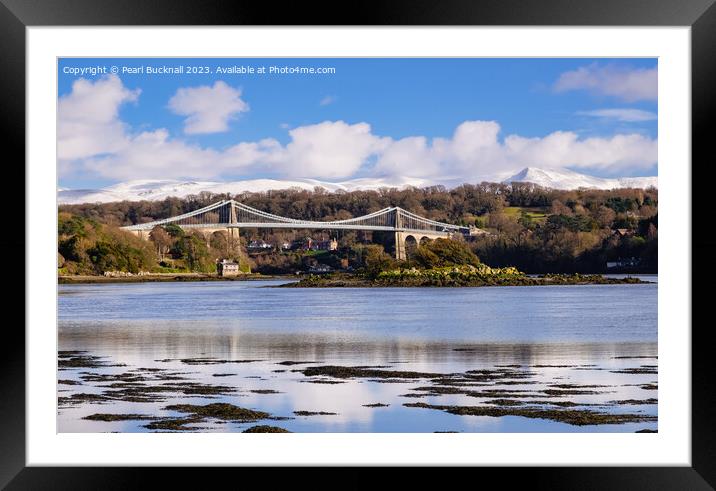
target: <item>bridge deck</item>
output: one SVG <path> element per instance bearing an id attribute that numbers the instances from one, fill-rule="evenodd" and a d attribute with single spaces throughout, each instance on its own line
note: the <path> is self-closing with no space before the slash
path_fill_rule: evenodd
<path id="1" fill-rule="evenodd" d="M 404 228 L 398 228 L 387 226 L 354 225 L 338 224 L 333 224 L 329 222 L 317 222 L 312 224 L 276 223 L 226 223 L 204 224 L 181 224 L 180 227 L 190 229 L 239 228 L 271 228 L 294 229 L 333 230 L 354 230 L 377 231 L 402 232 L 408 232 L 438 234 L 448 234 L 452 232 L 448 231 L 432 230 Z M 131 230 L 139 230 L 150 231 L 153 227 L 132 226 L 124 228 Z"/>
<path id="2" fill-rule="evenodd" d="M 390 207 L 362 216 L 344 220 L 324 221 L 302 220 L 283 217 L 249 207 L 233 200 L 223 200 L 209 206 L 173 217 L 146 223 L 122 227 L 123 229 L 131 231 L 147 231 L 157 226 L 173 224 L 183 228 L 205 229 L 224 228 L 269 228 L 333 230 L 358 230 L 418 233 L 447 236 L 452 233 L 469 234 L 473 228 L 440 222 L 422 217 L 397 207 Z"/>

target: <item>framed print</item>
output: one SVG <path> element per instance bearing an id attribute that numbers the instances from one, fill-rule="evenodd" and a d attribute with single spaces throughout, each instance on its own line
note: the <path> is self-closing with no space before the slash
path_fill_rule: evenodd
<path id="1" fill-rule="evenodd" d="M 288 8 L 271 17 L 261 7 L 223 4 L 138 5 L 32 2 L 3 0 L 3 54 L 6 114 L 8 144 L 25 156 L 26 241 L 7 240 L 7 258 L 25 245 L 26 330 L 11 343 L 4 362 L 3 441 L 3 483 L 14 489 L 41 487 L 61 474 L 70 487 L 89 487 L 108 466 L 119 488 L 138 482 L 133 466 L 530 466 L 517 475 L 553 489 L 570 488 L 585 480 L 603 486 L 710 489 L 714 482 L 708 346 L 702 326 L 692 320 L 692 260 L 714 248 L 698 231 L 705 218 L 706 176 L 691 180 L 706 152 L 706 115 L 713 109 L 715 6 L 709 1 L 569 5 L 454 2 L 361 9 L 353 24 Z"/>

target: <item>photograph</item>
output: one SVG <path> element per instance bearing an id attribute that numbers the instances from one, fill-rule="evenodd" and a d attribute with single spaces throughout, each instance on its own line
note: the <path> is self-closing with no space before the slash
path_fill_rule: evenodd
<path id="1" fill-rule="evenodd" d="M 56 69 L 56 185 L 57 327 L 56 390 L 57 433 L 658 433 L 658 291 L 659 57 L 241 57 L 59 57 Z M 689 258 L 669 257 L 688 268 Z"/>

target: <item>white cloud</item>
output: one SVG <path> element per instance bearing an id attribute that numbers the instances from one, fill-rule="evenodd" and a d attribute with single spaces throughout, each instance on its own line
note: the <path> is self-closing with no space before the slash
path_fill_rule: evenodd
<path id="1" fill-rule="evenodd" d="M 605 109 L 586 111 L 581 111 L 576 114 L 609 119 L 614 119 L 623 122 L 642 122 L 656 120 L 657 118 L 657 114 L 649 111 L 627 108 L 616 108 L 612 109 Z"/>
<path id="2" fill-rule="evenodd" d="M 650 168 L 657 160 L 657 141 L 640 134 L 618 134 L 608 138 L 592 138 L 580 139 L 575 132 L 556 132 L 541 138 L 525 138 L 514 135 L 506 137 L 504 147 L 507 161 L 554 168 L 567 166 L 615 171 Z"/>
<path id="3" fill-rule="evenodd" d="M 141 133 L 132 139 L 132 143 L 121 151 L 111 156 L 88 160 L 86 166 L 103 176 L 118 179 L 163 179 L 175 177 L 192 178 L 206 178 L 216 174 L 211 167 L 220 155 L 215 151 L 187 144 L 179 140 L 172 140 L 165 128 L 159 130 Z"/>
<path id="4" fill-rule="evenodd" d="M 366 123 L 348 124 L 342 121 L 325 121 L 318 124 L 295 128 L 289 131 L 292 141 L 286 146 L 283 158 L 279 170 L 290 176 L 319 176 L 323 178 L 341 178 L 350 176 L 359 170 L 361 166 L 369 156 L 379 151 L 382 143 L 380 138 L 372 134 L 370 125 Z"/>
<path id="5" fill-rule="evenodd" d="M 220 154 L 214 150 L 202 148 L 196 145 L 190 145 L 180 140 L 170 138 L 166 129 L 141 133 L 131 138 L 131 143 L 112 155 L 85 160 L 85 168 L 105 177 L 125 180 L 130 179 L 202 178 L 207 178 L 216 175 L 216 169 L 211 169 L 211 163 L 217 161 Z"/>
<path id="6" fill-rule="evenodd" d="M 222 153 L 216 163 L 218 169 L 236 173 L 244 169 L 250 170 L 261 167 L 265 170 L 273 167 L 280 167 L 284 160 L 285 151 L 283 146 L 276 139 L 268 138 L 255 142 L 243 142 L 233 146 Z M 222 172 L 216 172 L 216 176 Z"/>
<path id="7" fill-rule="evenodd" d="M 656 101 L 658 92 L 657 87 L 658 73 L 656 68 L 628 68 L 611 65 L 601 66 L 595 63 L 569 72 L 562 73 L 554 85 L 554 91 L 559 92 L 578 90 L 586 90 L 596 94 L 612 96 L 628 102 L 643 100 Z"/>
<path id="8" fill-rule="evenodd" d="M 369 157 L 379 151 L 385 140 L 371 134 L 370 127 L 366 122 L 351 125 L 341 121 L 327 122 L 301 127 L 289 131 L 291 141 L 285 146 L 276 140 L 269 138 L 254 142 L 242 142 L 221 151 L 188 144 L 182 140 L 170 138 L 168 132 L 164 129 L 143 133 L 131 139 L 131 143 L 116 154 L 87 160 L 85 164 L 86 168 L 106 177 L 121 179 L 152 178 L 205 178 L 245 172 L 265 171 L 274 172 L 282 176 L 336 179 L 348 177 L 354 174 Z"/>
<path id="9" fill-rule="evenodd" d="M 461 124 L 456 128 L 450 147 L 450 154 L 454 160 L 454 164 L 460 171 L 467 171 L 474 167 L 489 168 L 493 163 L 499 165 L 503 159 L 501 146 L 498 141 L 500 126 L 496 121 L 468 121 Z"/>
<path id="10" fill-rule="evenodd" d="M 337 97 L 330 95 L 326 95 L 328 96 L 323 97 L 319 103 L 322 107 L 323 106 L 329 105 L 337 101 Z"/>
<path id="11" fill-rule="evenodd" d="M 468 121 L 459 125 L 450 139 L 442 138 L 435 138 L 429 143 L 425 137 L 410 137 L 390 142 L 378 159 L 376 171 L 390 175 L 400 175 L 405 176 L 458 178 L 462 176 L 473 176 L 493 173 L 504 164 L 502 149 L 498 141 L 499 125 L 493 121 Z"/>
<path id="12" fill-rule="evenodd" d="M 274 139 L 265 139 L 258 142 L 242 142 L 226 150 L 222 156 L 221 162 L 225 168 L 233 172 L 242 167 L 254 166 L 277 173 L 283 176 L 298 177 L 318 177 L 332 179 L 348 177 L 357 172 L 369 157 L 379 151 L 387 141 L 372 134 L 370 126 L 366 123 L 351 124 L 341 121 L 325 121 L 318 124 L 303 126 L 289 130 L 290 142 L 284 146 Z"/>
<path id="13" fill-rule="evenodd" d="M 81 78 L 74 82 L 70 93 L 59 98 L 58 105 L 58 132 L 57 151 L 59 161 L 85 158 L 94 155 L 119 151 L 130 143 L 126 134 L 128 128 L 119 118 L 119 108 L 122 104 L 137 100 L 141 90 L 128 90 L 116 75 L 110 75 L 94 82 Z"/>
<path id="14" fill-rule="evenodd" d="M 221 81 L 216 81 L 213 86 L 205 86 L 180 88 L 169 101 L 169 108 L 176 114 L 186 116 L 184 130 L 185 134 L 203 134 L 228 131 L 228 122 L 239 114 L 249 110 L 249 105 L 241 99 L 241 90 L 232 87 Z"/>
<path id="15" fill-rule="evenodd" d="M 513 171 L 526 166 L 563 167 L 577 167 L 615 171 L 649 168 L 657 161 L 657 140 L 638 134 L 618 134 L 608 138 L 592 138 L 580 139 L 576 133 L 560 131 L 542 137 L 528 138 L 510 134 L 501 142 L 499 138 L 500 125 L 493 121 L 467 121 L 458 126 L 450 139 L 436 138 L 430 143 L 423 137 L 412 137 L 390 142 L 379 157 L 376 170 L 384 174 L 434 178 L 454 178 L 470 180 L 473 176 L 493 176 L 502 172 Z"/>
<path id="16" fill-rule="evenodd" d="M 439 172 L 439 159 L 435 156 L 436 150 L 430 147 L 425 137 L 408 137 L 395 141 L 389 141 L 376 163 L 376 172 L 380 174 L 398 176 L 423 177 L 434 175 Z"/>
<path id="17" fill-rule="evenodd" d="M 134 133 L 117 117 L 120 104 L 137 99 L 139 92 L 127 90 L 116 76 L 95 82 L 79 81 L 74 84 L 72 93 L 60 99 L 59 158 L 58 167 L 62 173 L 88 172 L 101 177 L 121 180 L 186 178 L 195 179 L 268 173 L 281 177 L 300 177 L 336 180 L 358 175 L 419 177 L 438 182 L 448 179 L 477 180 L 527 166 L 566 167 L 628 171 L 651 167 L 657 161 L 657 141 L 641 134 L 616 134 L 607 138 L 580 138 L 575 132 L 559 131 L 540 137 L 527 138 L 517 135 L 500 136 L 501 127 L 496 121 L 466 121 L 458 125 L 450 137 L 432 139 L 419 135 L 398 139 L 373 134 L 370 124 L 363 122 L 325 121 L 288 130 L 289 141 L 285 144 L 273 138 L 240 142 L 223 149 L 205 147 L 171 136 L 166 129 Z"/>

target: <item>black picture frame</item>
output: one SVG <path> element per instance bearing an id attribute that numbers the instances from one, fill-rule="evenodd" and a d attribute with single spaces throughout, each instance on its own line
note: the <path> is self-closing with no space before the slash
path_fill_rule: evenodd
<path id="1" fill-rule="evenodd" d="M 0 121 L 5 155 L 16 155 L 15 162 L 6 161 L 6 179 L 24 183 L 25 130 L 25 28 L 30 26 L 205 25 L 439 25 L 448 26 L 487 25 L 600 26 L 690 26 L 692 39 L 692 230 L 708 219 L 705 202 L 713 158 L 708 120 L 716 111 L 716 6 L 713 0 L 488 0 L 407 0 L 353 2 L 338 9 L 335 2 L 318 1 L 286 3 L 216 0 L 203 2 L 174 0 L 0 0 Z M 511 484 L 522 484 L 539 489 L 714 489 L 716 482 L 716 433 L 710 402 L 714 396 L 709 338 L 710 323 L 669 327 L 677 329 L 692 329 L 692 467 L 525 468 L 519 469 L 481 468 L 480 481 L 487 483 L 492 477 L 503 483 L 507 472 Z M 18 323 L 6 322 L 4 327 L 6 344 L 0 362 L 0 475 L 0 486 L 9 489 L 125 489 L 146 484 L 147 473 L 162 480 L 163 485 L 185 481 L 187 469 L 150 469 L 108 468 L 26 467 L 25 422 L 25 337 Z M 699 276 L 713 277 L 716 240 L 706 233 L 682 238 L 691 244 L 693 264 L 699 264 Z M 3 257 L 17 257 L 17 250 L 25 248 L 25 235 L 14 229 L 14 239 L 2 244 Z M 27 258 L 25 262 L 13 261 L 8 270 L 12 278 L 19 278 Z M 692 284 L 692 316 L 705 308 L 697 308 L 700 291 Z M 212 469 L 213 479 L 227 475 L 230 469 Z M 406 482 L 421 477 L 422 472 L 405 473 Z M 24 203 L 24 189 L 19 189 L 15 201 Z M 685 267 L 691 268 L 687 258 L 679 258 Z"/>

